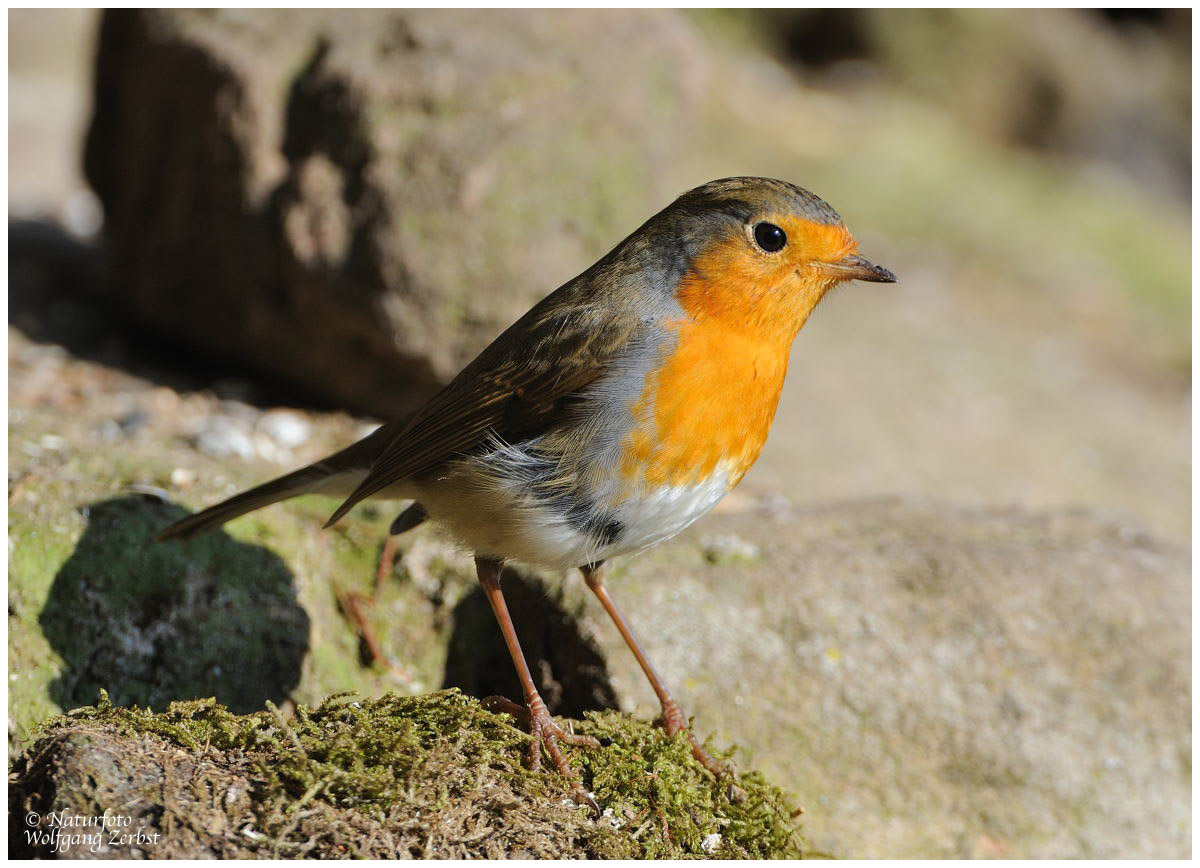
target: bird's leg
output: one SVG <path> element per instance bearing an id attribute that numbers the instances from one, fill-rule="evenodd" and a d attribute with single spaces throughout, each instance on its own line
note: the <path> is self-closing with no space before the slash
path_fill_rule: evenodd
<path id="1" fill-rule="evenodd" d="M 377 565 L 374 589 L 370 597 L 353 592 L 344 592 L 335 585 L 335 592 L 344 611 L 364 642 L 373 661 L 380 663 L 406 682 L 412 682 L 412 676 L 396 666 L 383 654 L 381 644 L 369 622 L 368 615 L 388 578 L 393 572 L 396 560 L 397 536 L 423 523 L 429 515 L 420 503 L 414 501 L 392 522 Z"/>
<path id="2" fill-rule="evenodd" d="M 382 646 L 369 620 L 369 614 L 374 605 L 379 589 L 379 575 L 377 580 L 374 592 L 369 596 L 353 591 L 345 591 L 335 581 L 333 589 L 341 609 L 366 647 L 365 649 L 372 662 L 380 664 L 406 685 L 413 681 L 412 674 L 392 662 L 384 652 Z"/>
<path id="3" fill-rule="evenodd" d="M 476 557 L 475 561 L 479 580 L 498 622 L 518 675 L 524 695 L 526 709 L 517 708 L 518 717 L 526 717 L 533 740 L 529 752 L 529 767 L 535 771 L 540 769 L 542 748 L 546 751 L 560 773 L 571 781 L 573 797 L 578 802 L 590 805 L 599 814 L 598 806 L 585 789 L 558 746 L 559 742 L 599 747 L 599 741 L 589 736 L 577 735 L 566 731 L 554 723 L 536 688 L 519 643 L 500 585 L 500 577 L 503 564 L 501 560 Z M 492 698 L 484 701 L 488 706 L 511 713 L 515 704 L 499 698 Z"/>
<path id="4" fill-rule="evenodd" d="M 387 579 L 392 573 L 395 567 L 396 557 L 396 535 L 389 534 L 386 538 L 377 566 L 375 584 L 375 591 L 373 596 L 379 593 Z"/>
<path id="5" fill-rule="evenodd" d="M 597 597 L 613 621 L 647 677 L 661 704 L 663 725 L 667 733 L 672 736 L 681 731 L 686 732 L 692 749 L 693 756 L 713 774 L 720 776 L 725 770 L 721 764 L 705 752 L 694 735 L 688 729 L 688 721 L 678 705 L 669 693 L 632 632 L 622 613 L 608 593 L 604 583 L 604 566 L 602 562 L 580 568 L 587 585 Z"/>
<path id="6" fill-rule="evenodd" d="M 396 557 L 396 537 L 424 523 L 428 517 L 428 512 L 421 503 L 414 501 L 391 523 L 378 565 L 376 576 L 376 594 L 394 569 Z"/>
<path id="7" fill-rule="evenodd" d="M 394 567 L 396 545 L 395 536 L 389 535 L 385 542 L 376 572 L 374 588 L 370 596 L 351 591 L 344 591 L 335 584 L 334 591 L 342 609 L 362 640 L 372 661 L 380 664 L 406 683 L 410 683 L 413 679 L 412 675 L 392 662 L 383 651 L 382 645 L 370 623 L 369 614 L 386 579 Z"/>

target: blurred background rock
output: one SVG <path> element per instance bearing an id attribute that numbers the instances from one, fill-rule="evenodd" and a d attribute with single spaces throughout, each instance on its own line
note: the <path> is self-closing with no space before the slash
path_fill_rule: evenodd
<path id="1" fill-rule="evenodd" d="M 81 559 L 86 510 L 135 483 L 181 492 L 192 507 L 349 440 L 364 422 L 327 408 L 380 417 L 416 406 L 535 300 L 580 271 L 680 191 L 727 174 L 775 175 L 808 187 L 835 205 L 870 256 L 901 276 L 897 287 L 844 286 L 800 335 L 773 434 L 759 463 L 725 506 L 657 558 L 632 561 L 623 580 L 654 612 L 667 671 L 691 707 L 803 797 L 811 842 L 840 856 L 1179 856 L 1188 853 L 1189 699 L 1191 16 L 1190 10 L 615 12 L 116 12 L 12 10 L 9 15 L 10 736 L 18 744 L 31 722 L 123 674 L 92 671 L 88 649 L 58 645 L 53 635 L 92 635 L 62 623 L 46 638 L 39 617 L 85 615 L 87 561 L 110 558 L 93 533 Z M 295 578 L 274 611 L 312 623 L 307 657 L 288 647 L 287 686 L 263 686 L 262 699 L 398 686 L 390 675 L 354 665 L 354 633 L 338 616 L 328 588 L 370 562 L 382 525 L 313 541 L 323 504 L 303 512 L 293 546 L 275 511 L 233 533 L 284 553 Z M 454 582 L 470 580 L 465 564 L 432 573 L 410 557 L 409 584 L 432 615 L 389 636 L 418 687 L 437 687 L 453 638 Z M 160 600 L 100 639 L 139 653 L 140 701 L 162 702 L 182 683 L 146 675 L 179 612 Z M 672 585 L 709 593 L 706 628 L 718 634 L 736 606 L 762 603 L 756 636 L 777 652 L 740 671 L 728 648 L 751 654 L 734 628 L 726 650 L 687 638 L 694 617 Z M 979 626 L 1009 643 L 982 656 L 1030 683 L 1014 694 L 975 669 Z M 887 549 L 900 567 L 851 557 L 839 536 L 867 497 L 861 549 Z M 652 714 L 616 651 L 608 663 L 622 708 Z M 792 595 L 790 574 L 819 596 L 775 625 L 771 593 Z M 153 564 L 188 588 L 216 587 L 179 557 Z M 1008 609 L 978 585 L 988 575 L 1024 602 Z M 767 702 L 748 684 L 792 672 Z M 1095 635 L 1120 666 L 1088 665 Z M 744 720 L 790 718 L 787 739 Z M 902 617 L 933 597 L 945 620 Z M 1078 635 L 1078 657 L 1040 638 Z M 883 642 L 894 665 L 861 668 Z M 699 675 L 693 649 L 725 676 Z M 723 550 L 755 552 L 730 568 Z M 805 548 L 814 526 L 833 535 Z M 599 650 L 617 649 L 597 624 Z M 1103 565 L 1103 592 L 1087 592 Z M 216 673 L 209 692 L 232 688 Z"/>

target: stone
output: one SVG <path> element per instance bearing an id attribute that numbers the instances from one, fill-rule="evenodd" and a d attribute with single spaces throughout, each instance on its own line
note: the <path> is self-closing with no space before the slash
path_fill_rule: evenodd
<path id="1" fill-rule="evenodd" d="M 848 858 L 1186 858 L 1190 851 L 1190 551 L 1086 510 L 1032 511 L 1014 507 L 971 507 L 913 498 L 874 498 L 783 509 L 770 506 L 711 516 L 671 542 L 615 567 L 607 586 L 698 732 L 743 745 L 747 760 L 774 780 L 790 782 L 805 809 L 804 830 L 812 850 Z M 657 714 L 658 704 L 612 624 L 592 600 L 579 626 L 598 643 L 622 709 L 644 718 Z M 708 542 L 713 535 L 734 535 L 761 552 L 757 561 L 711 561 Z M 588 595 L 581 582 L 569 579 L 566 606 Z"/>
<path id="2" fill-rule="evenodd" d="M 103 205 L 112 271 L 107 291 L 113 303 L 189 350 L 225 359 L 289 387 L 305 399 L 386 417 L 413 410 L 540 297 L 578 273 L 679 191 L 660 189 L 662 170 L 686 142 L 703 82 L 704 56 L 686 19 L 666 12 L 356 11 L 122 11 L 106 12 L 100 30 L 93 116 L 84 157 L 87 176 Z"/>

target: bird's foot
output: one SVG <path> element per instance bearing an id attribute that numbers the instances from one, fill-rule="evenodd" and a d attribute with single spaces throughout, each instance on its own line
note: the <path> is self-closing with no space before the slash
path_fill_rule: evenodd
<path id="1" fill-rule="evenodd" d="M 672 701 L 663 704 L 661 718 L 664 729 L 669 736 L 673 736 L 680 732 L 686 733 L 694 758 L 716 777 L 720 777 L 733 774 L 732 770 L 724 764 L 714 759 L 704 750 L 695 736 L 691 731 L 687 719 L 677 704 Z"/>
<path id="2" fill-rule="evenodd" d="M 594 737 L 577 734 L 564 729 L 554 722 L 540 697 L 535 695 L 533 701 L 526 707 L 499 696 L 487 697 L 481 702 L 489 710 L 510 714 L 528 727 L 532 739 L 527 759 L 528 768 L 535 772 L 541 770 L 542 750 L 549 757 L 560 774 L 570 782 L 572 795 L 576 803 L 588 805 L 598 817 L 601 813 L 598 804 L 583 786 L 580 777 L 576 774 L 559 747 L 560 743 L 600 748 L 601 742 Z"/>

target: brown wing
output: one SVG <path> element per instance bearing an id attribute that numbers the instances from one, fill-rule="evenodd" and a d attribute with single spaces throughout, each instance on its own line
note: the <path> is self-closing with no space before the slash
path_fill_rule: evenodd
<path id="1" fill-rule="evenodd" d="M 599 311 L 578 285 L 568 285 L 536 306 L 498 338 L 412 418 L 379 457 L 360 486 L 334 513 L 326 526 L 337 521 L 359 501 L 393 485 L 428 475 L 449 459 L 469 453 L 496 437 L 511 442 L 538 436 L 562 418 L 563 406 L 609 369 L 611 361 L 634 339 L 643 326 L 635 316 L 614 317 L 613 310 Z"/>

